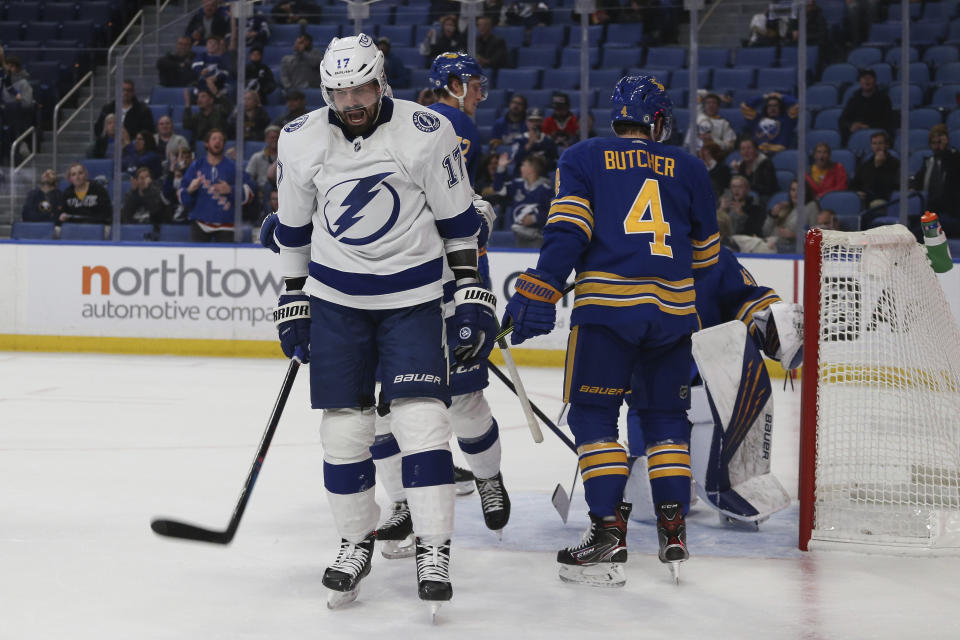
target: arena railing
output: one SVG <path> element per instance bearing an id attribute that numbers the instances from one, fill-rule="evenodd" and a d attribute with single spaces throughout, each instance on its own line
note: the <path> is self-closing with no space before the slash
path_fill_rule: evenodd
<path id="1" fill-rule="evenodd" d="M 53 132 L 52 149 L 52 169 L 57 173 L 59 156 L 58 143 L 59 136 L 72 121 L 87 107 L 92 104 L 95 94 L 95 81 L 93 72 L 87 72 L 57 103 L 54 107 L 52 125 Z M 72 97 L 76 93 L 88 83 L 90 91 L 88 96 L 76 106 L 75 111 L 63 123 L 59 122 L 61 110 Z M 89 130 L 93 132 L 94 120 L 92 105 L 91 109 L 87 109 Z"/>

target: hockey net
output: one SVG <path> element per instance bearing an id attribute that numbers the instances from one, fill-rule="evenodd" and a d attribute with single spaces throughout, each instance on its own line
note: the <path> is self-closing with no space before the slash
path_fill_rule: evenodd
<path id="1" fill-rule="evenodd" d="M 811 230 L 806 239 L 804 301 L 805 313 L 800 482 L 800 549 L 827 543 L 851 543 L 892 548 L 960 552 L 960 334 L 935 273 L 929 265 L 925 250 L 905 227 L 895 225 L 852 233 Z"/>

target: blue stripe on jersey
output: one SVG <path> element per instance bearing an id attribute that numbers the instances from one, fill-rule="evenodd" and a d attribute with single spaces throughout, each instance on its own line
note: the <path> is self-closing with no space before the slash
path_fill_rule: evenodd
<path id="1" fill-rule="evenodd" d="M 297 227 L 287 226 L 282 223 L 278 223 L 275 230 L 275 237 L 278 242 L 285 247 L 300 247 L 310 245 L 313 228 L 312 222 L 303 226 Z"/>
<path id="2" fill-rule="evenodd" d="M 345 272 L 311 261 L 309 267 L 309 275 L 321 283 L 346 295 L 361 296 L 384 295 L 417 288 L 439 282 L 442 276 L 443 258 L 437 258 L 399 272 L 385 275 Z"/>
<path id="3" fill-rule="evenodd" d="M 395 438 L 392 433 L 375 436 L 374 444 L 369 449 L 374 460 L 381 460 L 400 453 L 400 448 Z"/>
<path id="4" fill-rule="evenodd" d="M 436 226 L 441 236 L 446 239 L 474 237 L 480 229 L 480 217 L 472 204 L 466 210 L 454 217 L 436 221 Z"/>
<path id="5" fill-rule="evenodd" d="M 454 473 L 452 455 L 449 450 L 434 449 L 402 456 L 402 483 L 405 488 L 412 488 L 453 484 L 454 480 Z"/>
<path id="6" fill-rule="evenodd" d="M 348 495 L 362 492 L 375 487 L 375 467 L 372 457 L 367 459 L 356 463 L 340 464 L 334 464 L 324 461 L 323 470 L 325 488 L 332 493 L 342 495 Z"/>

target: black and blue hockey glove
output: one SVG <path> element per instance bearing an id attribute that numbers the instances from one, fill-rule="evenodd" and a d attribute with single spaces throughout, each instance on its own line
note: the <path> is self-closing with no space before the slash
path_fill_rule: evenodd
<path id="1" fill-rule="evenodd" d="M 279 217 L 277 213 L 269 213 L 263 220 L 260 227 L 259 240 L 260 244 L 265 247 L 276 253 L 280 253 L 280 248 L 277 244 L 274 234 L 279 221 Z"/>
<path id="2" fill-rule="evenodd" d="M 454 354 L 458 363 L 467 364 L 486 358 L 492 350 L 497 331 L 496 314 L 496 297 L 492 292 L 477 284 L 466 284 L 457 288 L 454 295 L 455 308 L 454 325 L 457 332 L 457 344 L 454 348 Z"/>
<path id="3" fill-rule="evenodd" d="M 295 358 L 305 365 L 309 362 L 310 328 L 310 304 L 309 297 L 300 290 L 292 290 L 280 295 L 274 314 L 274 321 L 277 327 L 279 338 L 284 355 L 289 358 Z"/>
<path id="4" fill-rule="evenodd" d="M 548 276 L 534 269 L 529 269 L 519 276 L 515 284 L 515 292 L 506 306 L 506 312 L 503 324 L 507 325 L 508 319 L 512 319 L 514 328 L 511 337 L 511 344 L 517 345 L 530 338 L 549 333 L 556 325 L 556 304 L 562 297 L 560 286 Z"/>

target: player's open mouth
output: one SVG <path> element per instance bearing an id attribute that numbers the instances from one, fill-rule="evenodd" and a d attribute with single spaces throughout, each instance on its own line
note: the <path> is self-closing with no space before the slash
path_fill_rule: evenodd
<path id="1" fill-rule="evenodd" d="M 348 124 L 355 125 L 364 124 L 367 118 L 367 115 L 365 109 L 353 109 L 345 112 L 344 116 Z"/>

